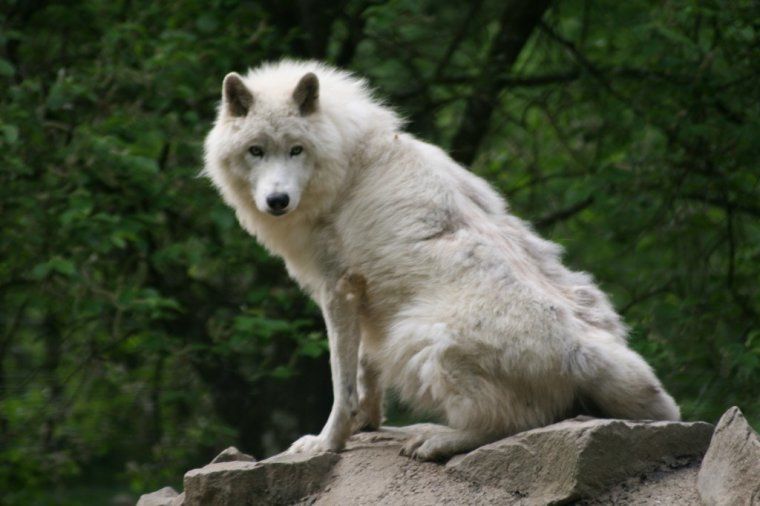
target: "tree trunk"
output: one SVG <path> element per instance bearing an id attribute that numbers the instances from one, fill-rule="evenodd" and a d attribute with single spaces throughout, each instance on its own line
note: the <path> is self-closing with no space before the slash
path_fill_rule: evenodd
<path id="1" fill-rule="evenodd" d="M 479 146 L 487 131 L 492 113 L 498 102 L 498 97 L 501 90 L 501 80 L 494 77 L 506 74 L 515 62 L 530 36 L 550 4 L 550 0 L 509 0 L 500 19 L 498 32 L 491 46 L 482 72 L 467 102 L 464 114 L 458 130 L 454 136 L 451 145 L 452 156 L 462 164 L 469 165 L 473 162 Z"/>

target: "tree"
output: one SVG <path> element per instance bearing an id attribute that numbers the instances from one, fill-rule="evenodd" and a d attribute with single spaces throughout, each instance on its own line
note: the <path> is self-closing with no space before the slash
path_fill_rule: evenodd
<path id="1" fill-rule="evenodd" d="M 760 371 L 760 225 L 758 156 L 757 5 L 747 0 L 725 3 L 702 0 L 529 2 L 477 0 L 464 7 L 457 2 L 346 0 L 325 6 L 314 2 L 101 2 L 82 0 L 64 5 L 46 1 L 10 1 L 0 16 L 0 229 L 0 463 L 0 486 L 6 503 L 45 502 L 44 489 L 93 479 L 142 489 L 178 478 L 185 469 L 204 463 L 219 447 L 236 444 L 260 457 L 280 449 L 299 434 L 319 429 L 331 402 L 322 324 L 316 309 L 287 278 L 283 268 L 240 230 L 233 216 L 198 173 L 201 167 L 201 142 L 211 123 L 225 73 L 285 56 L 326 59 L 364 75 L 409 121 L 409 130 L 442 146 L 505 193 L 514 212 L 566 247 L 570 266 L 593 272 L 631 325 L 633 345 L 652 362 L 689 417 L 713 420 L 731 404 L 739 404 L 753 423 L 760 417 L 756 380 Z"/>

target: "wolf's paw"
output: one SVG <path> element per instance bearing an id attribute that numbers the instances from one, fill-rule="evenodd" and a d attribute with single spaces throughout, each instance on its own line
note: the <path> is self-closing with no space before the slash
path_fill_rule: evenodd
<path id="1" fill-rule="evenodd" d="M 432 436 L 428 437 L 420 436 L 416 436 L 407 441 L 401 448 L 401 455 L 407 456 L 416 460 L 423 461 L 441 461 L 446 459 L 452 455 L 451 451 L 441 436 Z"/>
<path id="2" fill-rule="evenodd" d="M 402 446 L 399 452 L 400 455 L 414 458 L 413 457 L 414 453 L 417 449 L 426 439 L 422 436 L 413 436 L 406 441 Z"/>
<path id="3" fill-rule="evenodd" d="M 301 453 L 308 453 L 312 454 L 323 453 L 329 451 L 338 451 L 341 449 L 340 445 L 333 444 L 331 445 L 326 439 L 319 435 L 305 435 L 294 442 L 287 451 L 288 454 Z"/>
<path id="4" fill-rule="evenodd" d="M 454 454 L 449 446 L 442 436 L 434 436 L 424 441 L 421 445 L 420 444 L 412 454 L 412 458 L 422 461 L 439 461 L 446 460 Z"/>
<path id="5" fill-rule="evenodd" d="M 410 438 L 401 448 L 400 454 L 421 461 L 433 461 L 438 462 L 446 460 L 455 454 L 470 450 L 478 445 L 473 438 L 465 437 L 461 434 L 457 432 L 443 432 L 443 433 L 419 435 Z"/>

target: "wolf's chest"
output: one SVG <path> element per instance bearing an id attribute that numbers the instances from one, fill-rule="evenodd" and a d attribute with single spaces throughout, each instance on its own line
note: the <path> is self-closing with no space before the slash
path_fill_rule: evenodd
<path id="1" fill-rule="evenodd" d="M 283 258 L 289 275 L 300 284 L 303 289 L 312 295 L 331 278 L 335 279 L 346 269 L 342 265 L 337 246 L 339 242 L 328 227 L 300 224 L 293 226 L 288 226 L 262 231 L 258 235 L 259 240 L 274 254 Z"/>

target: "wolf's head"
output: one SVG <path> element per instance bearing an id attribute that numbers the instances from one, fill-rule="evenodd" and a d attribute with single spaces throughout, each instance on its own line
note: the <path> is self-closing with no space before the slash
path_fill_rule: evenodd
<path id="1" fill-rule="evenodd" d="M 395 113 L 375 100 L 365 81 L 345 72 L 317 62 L 285 60 L 253 69 L 243 77 L 235 73 L 227 74 L 222 85 L 222 99 L 214 127 L 206 138 L 204 175 L 208 176 L 220 191 L 226 202 L 235 208 L 242 225 L 252 233 L 258 233 L 260 223 L 270 223 L 277 215 L 290 220 L 318 216 L 333 206 L 350 178 L 349 170 L 358 170 L 361 146 L 365 146 L 369 137 L 395 131 L 401 123 Z"/>
<path id="2" fill-rule="evenodd" d="M 309 72 L 302 76 L 294 88 L 285 96 L 274 96 L 266 90 L 262 90 L 260 95 L 248 88 L 242 77 L 236 73 L 230 73 L 224 78 L 221 111 L 224 120 L 233 126 L 230 138 L 237 151 L 237 156 L 231 157 L 230 169 L 249 185 L 257 210 L 276 216 L 287 214 L 297 208 L 303 193 L 314 171 L 315 159 L 313 135 L 310 135 L 310 116 L 316 113 L 319 107 L 319 81 L 315 73 Z"/>

